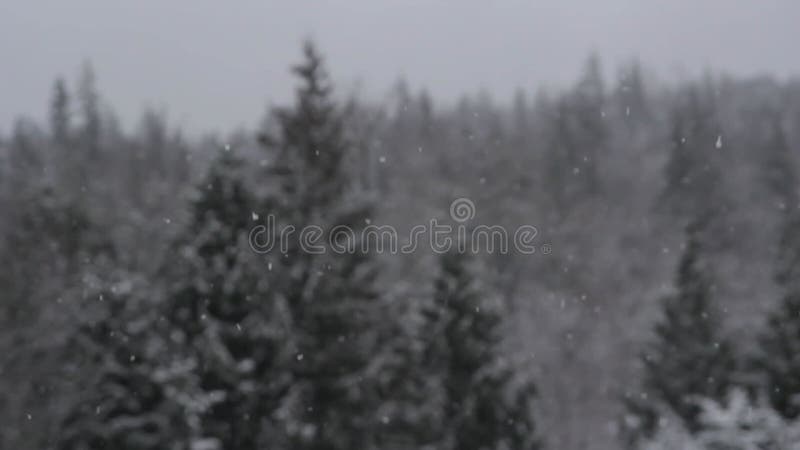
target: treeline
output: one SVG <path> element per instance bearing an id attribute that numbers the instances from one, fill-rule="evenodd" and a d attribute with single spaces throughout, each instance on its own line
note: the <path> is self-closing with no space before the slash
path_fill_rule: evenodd
<path id="1" fill-rule="evenodd" d="M 335 102 L 319 55 L 309 44 L 303 62 L 294 69 L 300 83 L 294 105 L 274 111 L 274 129 L 261 137 L 263 166 L 227 144 L 218 151 L 190 199 L 185 219 L 154 244 L 146 234 L 114 241 L 121 224 L 98 216 L 106 211 L 82 200 L 128 198 L 110 187 L 126 188 L 102 172 L 120 156 L 105 154 L 94 120 L 86 120 L 74 135 L 62 111 L 67 103 L 64 89 L 57 83 L 51 140 L 64 152 L 53 156 L 70 162 L 83 152 L 81 165 L 49 164 L 32 159 L 23 167 L 21 151 L 38 152 L 13 141 L 9 164 L 37 180 L 9 178 L 8 182 L 30 190 L 32 211 L 23 213 L 9 231 L 24 234 L 29 241 L 7 240 L 42 252 L 48 271 L 19 246 L 7 249 L 31 275 L 14 273 L 6 284 L 30 290 L 9 293 L 7 323 L 15 328 L 7 332 L 4 397 L 8 414 L 3 440 L 14 447 L 75 449 L 126 448 L 134 449 L 385 448 L 537 448 L 531 403 L 535 393 L 530 382 L 520 378 L 501 353 L 503 307 L 491 290 L 476 282 L 481 268 L 465 254 L 444 254 L 429 297 L 391 299 L 377 281 L 380 265 L 373 254 L 305 253 L 295 238 L 285 252 L 261 256 L 247 242 L 259 212 L 273 214 L 282 224 L 346 225 L 357 231 L 372 217 L 373 195 L 353 181 L 343 108 Z M 144 148 L 125 162 L 129 171 L 144 166 L 135 176 L 160 188 L 151 192 L 131 191 L 133 213 L 158 222 L 134 233 L 148 233 L 172 226 L 168 205 L 177 200 L 151 197 L 173 195 L 185 179 L 186 155 L 162 152 L 181 143 L 153 122 L 145 122 L 148 144 L 161 144 L 161 149 Z M 118 241 L 153 250 L 149 261 L 122 254 Z M 37 292 L 39 286 L 56 283 L 75 292 Z M 13 385 L 29 387 L 31 392 L 14 392 Z M 77 192 L 61 191 L 74 180 Z M 96 108 L 81 109 L 88 119 Z M 55 170 L 52 181 L 40 179 Z M 40 238 L 53 244 L 41 249 Z"/>
<path id="2" fill-rule="evenodd" d="M 576 83 L 564 91 L 519 92 L 508 106 L 480 93 L 447 108 L 401 82 L 381 105 L 334 94 L 317 52 L 309 45 L 295 71 L 299 84 L 294 104 L 269 113 L 260 132 L 236 132 L 227 137 L 187 138 L 156 111 L 146 112 L 135 132 L 125 133 L 99 94 L 89 67 L 72 89 L 61 79 L 54 84 L 47 125 L 21 118 L 0 142 L 0 253 L 7 266 L 0 274 L 0 448 L 100 449 L 394 448 L 485 449 L 567 448 L 748 448 L 743 443 L 791 449 L 798 412 L 800 320 L 795 271 L 798 266 L 796 149 L 800 140 L 800 84 L 767 79 L 741 80 L 710 76 L 660 88 L 636 62 L 622 68 L 614 84 L 604 79 L 598 58 L 590 58 Z M 535 225 L 552 254 L 438 254 L 423 249 L 412 255 L 305 253 L 294 240 L 286 253 L 257 254 L 248 245 L 248 232 L 270 213 L 282 224 L 348 225 L 356 231 L 371 223 L 411 228 L 434 217 L 446 220 L 451 200 L 467 196 L 478 206 L 475 224 Z"/>

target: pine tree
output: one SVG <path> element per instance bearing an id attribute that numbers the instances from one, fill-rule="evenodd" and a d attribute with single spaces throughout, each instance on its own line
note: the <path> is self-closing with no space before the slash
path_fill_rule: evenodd
<path id="1" fill-rule="evenodd" d="M 579 81 L 574 93 L 574 115 L 576 123 L 576 136 L 578 140 L 579 158 L 574 164 L 579 171 L 576 175 L 581 179 L 587 194 L 596 195 L 601 187 L 598 167 L 600 160 L 604 155 L 609 135 L 608 127 L 606 123 L 605 98 L 605 84 L 598 55 L 591 55 L 586 64 L 583 77 Z"/>
<path id="2" fill-rule="evenodd" d="M 765 387 L 772 406 L 785 418 L 793 419 L 800 416 L 800 231 L 800 212 L 797 207 L 796 174 L 780 125 L 776 124 L 768 149 L 764 179 L 782 211 L 782 228 L 778 250 L 777 268 L 775 276 L 776 281 L 782 292 L 782 297 L 777 308 L 769 314 L 766 327 L 760 338 L 760 353 L 755 358 L 756 371 L 764 376 Z"/>
<path id="3" fill-rule="evenodd" d="M 513 118 L 513 132 L 515 139 L 521 143 L 524 142 L 525 135 L 530 132 L 531 116 L 529 109 L 529 101 L 525 90 L 518 88 L 515 92 L 513 102 L 512 116 Z"/>
<path id="4" fill-rule="evenodd" d="M 53 141 L 60 145 L 64 145 L 68 142 L 70 135 L 70 121 L 71 117 L 70 106 L 70 100 L 66 85 L 62 78 L 58 78 L 54 84 L 52 98 L 50 108 L 50 131 Z"/>
<path id="5" fill-rule="evenodd" d="M 293 383 L 288 395 L 286 428 L 292 448 L 322 450 L 370 448 L 379 421 L 375 414 L 375 374 L 370 369 L 370 361 L 377 356 L 378 296 L 374 283 L 376 264 L 358 237 L 370 215 L 372 205 L 353 189 L 354 180 L 344 163 L 351 148 L 344 135 L 342 111 L 332 98 L 331 86 L 317 50 L 309 42 L 304 49 L 304 61 L 293 69 L 301 82 L 294 107 L 276 110 L 278 132 L 262 136 L 262 141 L 275 158 L 267 177 L 274 182 L 265 191 L 263 211 L 275 217 L 279 226 L 290 225 L 301 228 L 311 224 L 320 227 L 326 237 L 336 227 L 346 226 L 353 234 L 342 242 L 349 250 L 336 252 L 326 238 L 318 242 L 314 250 L 304 245 L 297 233 L 289 237 L 286 251 L 283 255 L 274 250 L 270 256 L 273 266 L 270 278 L 273 288 L 286 302 L 292 327 L 287 345 L 293 357 L 287 362 Z"/>
<path id="6" fill-rule="evenodd" d="M 476 263 L 467 254 L 452 252 L 442 255 L 439 275 L 436 280 L 433 302 L 425 309 L 427 345 L 423 369 L 439 382 L 444 394 L 442 415 L 443 423 L 438 433 L 436 448 L 465 450 L 528 449 L 538 448 L 530 401 L 535 395 L 534 385 L 528 381 L 520 383 L 511 367 L 500 354 L 502 312 L 496 299 L 478 284 Z"/>
<path id="7" fill-rule="evenodd" d="M 42 150 L 40 131 L 33 122 L 23 119 L 19 119 L 14 123 L 7 158 L 7 163 L 10 170 L 9 179 L 15 189 L 27 189 L 32 186 L 36 187 L 44 172 L 46 156 Z"/>
<path id="8" fill-rule="evenodd" d="M 85 63 L 81 70 L 77 88 L 77 97 L 80 115 L 82 121 L 80 132 L 81 140 L 80 142 L 86 152 L 86 156 L 90 158 L 94 158 L 98 156 L 100 144 L 101 121 L 100 100 L 96 85 L 96 80 L 93 68 L 89 63 Z"/>
<path id="9" fill-rule="evenodd" d="M 722 183 L 722 177 L 719 166 L 719 147 L 723 144 L 714 106 L 712 101 L 702 95 L 698 88 L 692 86 L 685 94 L 685 99 L 681 101 L 672 113 L 670 143 L 671 151 L 665 170 L 666 185 L 662 194 L 662 202 L 666 208 L 683 218 L 693 218 L 712 210 L 717 219 L 721 218 L 727 206 Z"/>
<path id="10" fill-rule="evenodd" d="M 139 156 L 139 163 L 149 171 L 162 178 L 167 168 L 165 163 L 168 141 L 166 120 L 163 113 L 153 110 L 149 110 L 144 113 L 141 122 L 141 130 L 144 140 L 144 145 Z"/>
<path id="11" fill-rule="evenodd" d="M 0 340 L 0 354 L 4 355 L 0 368 L 4 382 L 14 389 L 2 389 L 0 403 L 6 403 L 0 410 L 0 418 L 6 425 L 9 446 L 14 444 L 14 439 L 36 446 L 46 446 L 44 440 L 53 437 L 59 420 L 58 392 L 67 383 L 69 371 L 62 370 L 63 338 L 74 325 L 74 319 L 64 314 L 63 300 L 76 301 L 75 291 L 80 289 L 85 275 L 91 271 L 91 259 L 103 250 L 102 235 L 88 219 L 84 209 L 67 199 L 57 190 L 36 180 L 28 180 L 29 186 L 17 189 L 13 198 L 3 199 L 4 220 L 11 226 L 0 238 L 0 251 L 4 260 L 13 261 L 0 275 L 0 329 L 6 339 Z M 18 414 L 23 407 L 37 420 L 35 428 Z"/>
<path id="12" fill-rule="evenodd" d="M 264 445 L 259 440 L 274 427 L 277 420 L 274 416 L 288 379 L 276 368 L 284 336 L 275 302 L 267 282 L 267 266 L 248 245 L 249 233 L 254 224 L 252 216 L 256 201 L 248 186 L 244 163 L 232 150 L 226 148 L 212 165 L 193 204 L 191 221 L 178 241 L 176 253 L 179 257 L 167 279 L 172 281 L 167 296 L 165 315 L 170 328 L 169 332 L 182 366 L 190 368 L 171 382 L 176 392 L 189 387 L 183 396 L 197 398 L 190 406 L 197 419 L 192 424 L 192 442 L 204 442 L 217 448 L 256 449 Z"/>
<path id="13" fill-rule="evenodd" d="M 622 71 L 616 91 L 616 96 L 618 103 L 619 112 L 629 129 L 629 131 L 646 123 L 652 119 L 653 113 L 650 107 L 647 92 L 645 80 L 640 62 L 636 60 L 624 66 Z"/>
<path id="14" fill-rule="evenodd" d="M 75 383 L 83 386 L 77 403 L 69 411 L 60 427 L 56 448 L 63 450 L 94 450 L 109 449 L 132 450 L 183 449 L 187 434 L 185 414 L 180 402 L 172 398 L 164 382 L 164 371 L 158 363 L 168 350 L 166 343 L 155 330 L 159 327 L 157 311 L 148 299 L 137 296 L 145 291 L 145 285 L 135 285 L 117 292 L 117 287 L 101 291 L 81 313 L 85 319 L 67 345 L 71 351 L 82 356 L 78 366 L 73 359 L 68 363 L 76 373 L 89 374 L 89 379 Z"/>
<path id="15" fill-rule="evenodd" d="M 579 151 L 577 139 L 573 130 L 572 115 L 568 102 L 561 98 L 553 107 L 550 117 L 550 122 L 548 130 L 548 155 L 544 175 L 552 204 L 559 217 L 563 219 L 573 207 L 583 191 L 582 177 L 575 178 L 580 175 L 579 160 Z"/>
<path id="16" fill-rule="evenodd" d="M 764 144 L 762 152 L 764 157 L 761 175 L 761 179 L 766 187 L 769 195 L 773 198 L 776 208 L 787 213 L 797 208 L 798 195 L 797 190 L 797 177 L 795 165 L 781 122 L 779 115 L 773 113 L 770 119 L 770 127 L 769 136 Z"/>
<path id="17" fill-rule="evenodd" d="M 599 58 L 593 54 L 588 60 L 583 74 L 572 92 L 555 102 L 551 111 L 547 134 L 548 144 L 548 152 L 544 175 L 551 198 L 554 210 L 558 212 L 559 219 L 563 219 L 578 205 L 588 198 L 601 192 L 602 186 L 599 165 L 600 159 L 606 150 L 609 134 L 605 116 L 605 84 L 602 76 Z"/>
<path id="18" fill-rule="evenodd" d="M 274 431 L 275 413 L 288 380 L 275 369 L 282 337 L 274 305 L 263 274 L 265 265 L 248 244 L 254 198 L 246 186 L 242 161 L 231 151 L 225 151 L 214 161 L 193 205 L 191 221 L 174 245 L 174 251 L 162 269 L 162 278 L 150 286 L 140 285 L 127 296 L 106 295 L 101 304 L 108 305 L 77 334 L 78 348 L 97 359 L 94 364 L 98 367 L 95 392 L 73 410 L 65 422 L 61 449 L 102 448 L 138 449 L 233 448 L 244 450 L 262 448 L 264 435 Z"/>
<path id="19" fill-rule="evenodd" d="M 429 449 L 440 443 L 444 422 L 444 388 L 440 378 L 433 369 L 442 361 L 431 361 L 437 356 L 428 347 L 431 330 L 421 326 L 431 319 L 425 316 L 426 310 L 419 307 L 419 302 L 407 293 L 401 293 L 395 302 L 390 303 L 392 321 L 387 323 L 381 341 L 384 350 L 372 358 L 372 365 L 381 373 L 377 391 L 381 402 L 375 413 L 382 423 L 375 446 L 381 449 L 406 449 L 410 448 Z"/>
<path id="20" fill-rule="evenodd" d="M 714 286 L 704 265 L 701 242 L 706 221 L 698 220 L 687 226 L 687 243 L 678 267 L 676 282 L 677 292 L 663 299 L 663 317 L 655 327 L 656 339 L 644 353 L 644 389 L 651 404 L 639 405 L 644 411 L 637 411 L 644 417 L 643 412 L 665 407 L 682 420 L 689 431 L 696 432 L 700 425 L 698 415 L 700 410 L 696 400 L 700 397 L 716 400 L 722 400 L 730 387 L 736 366 L 731 345 L 723 335 L 720 312 L 713 302 Z M 652 431 L 655 423 L 645 423 L 645 431 Z M 658 414 L 651 414 L 649 418 L 653 419 Z"/>

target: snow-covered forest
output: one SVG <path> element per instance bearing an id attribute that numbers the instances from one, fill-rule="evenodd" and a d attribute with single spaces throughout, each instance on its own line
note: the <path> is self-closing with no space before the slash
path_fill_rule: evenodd
<path id="1" fill-rule="evenodd" d="M 800 81 L 708 75 L 676 82 L 659 81 L 637 61 L 615 68 L 616 77 L 605 77 L 601 58 L 590 56 L 576 83 L 563 89 L 522 90 L 509 102 L 479 92 L 447 105 L 401 81 L 380 101 L 361 98 L 332 83 L 327 70 L 337 64 L 308 42 L 297 55 L 295 99 L 266 113 L 260 127 L 200 138 L 185 134 L 158 110 L 145 111 L 134 130 L 123 127 L 101 91 L 102 75 L 85 64 L 79 78 L 54 80 L 45 122 L 21 118 L 0 139 L 0 430 L 0 449 L 118 450 L 385 449 L 490 450 L 565 449 L 800 449 L 800 227 L 797 162 L 800 145 Z M 537 253 L 437 252 L 425 245 L 406 255 L 374 251 L 309 253 L 295 237 L 281 250 L 255 252 L 249 242 L 251 230 L 271 214 L 283 225 L 362 228 L 385 223 L 404 231 L 433 218 L 453 222 L 447 210 L 455 198 L 470 198 L 477 210 L 469 226 L 536 226 Z"/>

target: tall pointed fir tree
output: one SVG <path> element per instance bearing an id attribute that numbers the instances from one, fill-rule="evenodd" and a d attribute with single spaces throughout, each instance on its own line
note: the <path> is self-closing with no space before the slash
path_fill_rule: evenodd
<path id="1" fill-rule="evenodd" d="M 798 182 L 794 159 L 782 126 L 780 113 L 771 113 L 768 136 L 760 152 L 763 156 L 760 177 L 776 209 L 783 212 L 787 215 L 797 208 L 797 188 Z"/>
<path id="2" fill-rule="evenodd" d="M 70 100 L 66 85 L 62 78 L 58 78 L 54 84 L 50 107 L 50 132 L 53 142 L 58 145 L 63 146 L 67 144 L 70 136 L 71 119 Z"/>
<path id="3" fill-rule="evenodd" d="M 760 351 L 756 359 L 756 366 L 763 375 L 767 394 L 773 407 L 785 417 L 793 419 L 800 415 L 800 231 L 800 222 L 795 211 L 792 218 L 787 218 L 786 230 L 782 236 L 778 271 L 776 278 L 783 293 L 779 306 L 769 314 L 766 328 L 760 338 Z"/>
<path id="4" fill-rule="evenodd" d="M 663 317 L 655 326 L 656 340 L 650 344 L 643 355 L 643 395 L 629 398 L 629 408 L 633 416 L 638 418 L 638 425 L 633 432 L 648 434 L 656 430 L 661 411 L 666 410 L 678 417 L 686 428 L 695 433 L 700 427 L 698 397 L 722 401 L 733 381 L 736 364 L 731 345 L 723 334 L 721 311 L 714 303 L 713 297 L 715 289 L 704 263 L 701 241 L 707 220 L 694 220 L 687 228 L 687 242 L 677 270 L 676 283 L 677 292 L 664 298 L 662 302 Z"/>
<path id="5" fill-rule="evenodd" d="M 587 199 L 602 193 L 602 180 L 599 162 L 608 145 L 609 133 L 605 117 L 605 86 L 598 57 L 594 55 L 587 60 L 583 75 L 571 92 L 553 104 L 547 129 L 548 152 L 544 175 L 554 211 L 559 221 L 565 218 Z"/>
<path id="6" fill-rule="evenodd" d="M 212 165 L 193 204 L 190 223 L 178 241 L 176 256 L 167 280 L 174 280 L 168 288 L 165 317 L 168 324 L 173 357 L 167 372 L 173 374 L 170 386 L 176 398 L 184 400 L 192 444 L 210 449 L 250 449 L 278 447 L 275 415 L 289 379 L 277 367 L 285 335 L 266 274 L 268 265 L 249 246 L 249 232 L 255 224 L 253 217 L 256 200 L 249 187 L 243 161 L 227 146 Z"/>
<path id="7" fill-rule="evenodd" d="M 38 185 L 38 181 L 43 180 L 46 166 L 46 155 L 43 151 L 40 139 L 40 131 L 33 122 L 25 119 L 18 119 L 14 124 L 6 158 L 9 174 L 7 181 L 16 189 L 29 189 Z"/>
<path id="8" fill-rule="evenodd" d="M 154 306 L 153 299 L 141 294 L 148 292 L 148 284 L 127 280 L 107 288 L 93 291 L 91 301 L 79 313 L 83 319 L 77 331 L 66 343 L 70 351 L 82 356 L 66 363 L 74 373 L 88 375 L 87 379 L 75 381 L 79 387 L 77 401 L 65 414 L 55 447 L 61 450 L 97 450 L 113 448 L 123 450 L 185 450 L 188 433 L 184 412 L 180 402 L 174 400 L 164 382 L 168 374 L 159 363 L 169 349 L 161 333 L 155 331 L 160 327 L 158 310 Z"/>
<path id="9" fill-rule="evenodd" d="M 87 62 L 82 67 L 77 86 L 77 97 L 81 121 L 80 136 L 80 144 L 85 150 L 87 158 L 95 158 L 99 155 L 101 124 L 100 97 L 97 90 L 95 74 L 91 65 Z"/>
<path id="10" fill-rule="evenodd" d="M 727 207 L 720 169 L 720 148 L 722 144 L 722 136 L 711 94 L 692 85 L 679 98 L 679 102 L 672 113 L 670 138 L 671 152 L 665 168 L 665 186 L 661 197 L 662 207 L 683 219 L 691 220 L 709 211 L 713 211 L 713 218 L 721 219 Z"/>
<path id="11" fill-rule="evenodd" d="M 584 179 L 575 175 L 580 175 L 579 158 L 580 149 L 573 128 L 572 114 L 569 103 L 564 99 L 558 99 L 549 114 L 549 125 L 547 129 L 548 153 L 543 175 L 552 210 L 556 212 L 557 220 L 563 220 L 575 206 L 578 201 L 585 193 Z"/>
<path id="12" fill-rule="evenodd" d="M 619 113 L 623 118 L 629 132 L 649 122 L 653 117 L 653 112 L 650 107 L 648 99 L 645 78 L 641 64 L 637 59 L 624 66 L 621 72 L 616 91 L 617 106 Z"/>
<path id="13" fill-rule="evenodd" d="M 273 158 L 268 170 L 263 200 L 263 211 L 276 219 L 276 229 L 291 225 L 299 229 L 312 225 L 320 233 L 285 233 L 286 251 L 271 250 L 267 256 L 273 266 L 271 273 L 272 288 L 287 306 L 291 330 L 287 348 L 291 349 L 292 357 L 287 363 L 292 377 L 292 385 L 285 404 L 285 427 L 292 449 L 335 450 L 373 447 L 376 427 L 382 425 L 375 415 L 377 374 L 370 362 L 376 358 L 379 303 L 374 282 L 376 263 L 358 237 L 371 214 L 371 202 L 354 187 L 355 177 L 350 174 L 346 160 L 352 149 L 343 132 L 343 111 L 332 98 L 331 86 L 320 55 L 311 43 L 304 46 L 304 61 L 293 69 L 300 82 L 294 107 L 276 110 L 277 130 L 262 136 L 262 142 Z M 334 237 L 335 245 L 327 237 Z"/>
<path id="14" fill-rule="evenodd" d="M 580 157 L 572 169 L 579 169 L 573 175 L 581 180 L 587 195 L 597 195 L 601 188 L 599 169 L 600 158 L 604 158 L 610 133 L 607 125 L 605 107 L 606 101 L 605 84 L 598 55 L 591 55 L 586 64 L 583 76 L 579 81 L 573 94 L 573 103 L 576 134 Z"/>
<path id="15" fill-rule="evenodd" d="M 3 202 L 4 218 L 12 228 L 0 237 L 0 251 L 4 260 L 14 261 L 0 276 L 0 329 L 12 340 L 0 342 L 0 354 L 4 355 L 0 368 L 5 388 L 1 388 L 0 403 L 7 399 L 12 400 L 0 409 L 0 419 L 7 425 L 8 437 L 17 436 L 21 440 L 0 442 L 0 447 L 6 445 L 14 447 L 23 442 L 36 446 L 50 446 L 58 424 L 61 408 L 54 400 L 69 387 L 73 373 L 64 364 L 64 337 L 75 325 L 74 317 L 64 313 L 67 306 L 80 304 L 77 293 L 93 269 L 91 260 L 105 249 L 103 234 L 89 221 L 84 209 L 39 178 L 32 177 L 28 186 L 18 186 L 14 196 Z M 37 419 L 35 427 L 18 412 L 23 408 Z M 14 424 L 13 418 L 21 418 Z"/>
<path id="16" fill-rule="evenodd" d="M 72 412 L 64 425 L 62 449 L 107 448 L 134 449 L 235 449 L 281 448 L 274 415 L 289 379 L 276 369 L 283 337 L 278 313 L 267 289 L 266 266 L 248 244 L 255 199 L 247 187 L 243 163 L 231 150 L 226 150 L 213 162 L 193 204 L 191 220 L 174 245 L 174 251 L 164 264 L 160 282 L 152 286 L 138 286 L 134 293 L 123 297 L 106 295 L 105 308 L 78 336 L 89 354 L 99 359 L 96 392 Z"/>
<path id="17" fill-rule="evenodd" d="M 384 323 L 381 339 L 381 350 L 370 359 L 374 370 L 380 372 L 376 392 L 381 400 L 374 413 L 381 423 L 376 439 L 376 448 L 390 450 L 402 450 L 412 448 L 429 450 L 439 443 L 444 416 L 443 403 L 444 398 L 441 381 L 428 370 L 428 331 L 421 326 L 426 321 L 419 306 L 423 297 L 415 298 L 405 289 L 401 288 L 391 295 L 396 299 L 386 304 L 388 313 L 384 316 L 392 318 Z"/>
<path id="18" fill-rule="evenodd" d="M 533 449 L 539 447 L 533 418 L 532 401 L 536 394 L 534 386 L 529 380 L 516 378 L 512 367 L 501 354 L 501 327 L 503 318 L 499 300 L 479 284 L 477 261 L 469 255 L 453 251 L 441 256 L 439 274 L 435 282 L 434 297 L 424 310 L 426 343 L 423 369 L 430 378 L 437 380 L 444 395 L 442 402 L 442 423 L 437 430 L 433 430 L 434 448 L 466 450 Z"/>
<path id="19" fill-rule="evenodd" d="M 778 246 L 775 279 L 782 292 L 782 297 L 777 308 L 769 314 L 766 327 L 759 339 L 760 350 L 755 359 L 755 365 L 763 380 L 771 405 L 785 418 L 794 419 L 800 416 L 800 211 L 798 207 L 797 182 L 796 170 L 780 125 L 777 121 L 767 149 L 767 159 L 765 163 L 764 180 L 774 197 L 782 213 L 782 229 Z"/>

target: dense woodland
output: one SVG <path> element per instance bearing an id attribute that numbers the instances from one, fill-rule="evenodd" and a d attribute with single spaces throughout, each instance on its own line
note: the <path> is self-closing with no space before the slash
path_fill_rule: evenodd
<path id="1" fill-rule="evenodd" d="M 268 112 L 259 129 L 201 138 L 182 134 L 161 111 L 146 111 L 134 131 L 126 131 L 103 98 L 88 64 L 77 81 L 55 80 L 46 124 L 21 117 L 0 140 L 0 367 L 0 449 L 185 449 L 200 450 L 297 449 L 320 450 L 385 449 L 800 449 L 800 216 L 796 162 L 800 139 L 800 82 L 766 78 L 738 79 L 712 74 L 676 82 L 661 82 L 634 61 L 607 78 L 598 58 L 590 57 L 575 83 L 564 90 L 520 90 L 511 101 L 499 101 L 482 92 L 446 106 L 400 82 L 381 103 L 334 89 L 321 54 L 308 43 L 293 70 L 298 81 L 295 101 Z M 447 222 L 450 202 L 463 196 L 478 207 L 474 224 L 537 226 L 537 242 L 552 250 L 531 255 L 419 251 L 404 255 L 369 252 L 308 254 L 293 240 L 286 253 L 256 253 L 248 243 L 250 230 L 269 213 L 285 224 L 347 225 L 357 230 L 369 223 L 389 224 L 402 231 L 435 217 Z"/>

